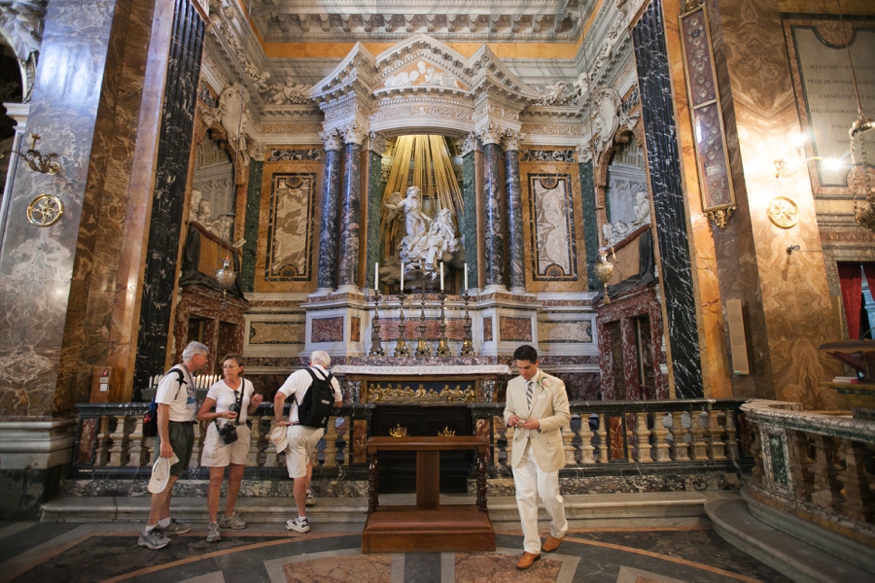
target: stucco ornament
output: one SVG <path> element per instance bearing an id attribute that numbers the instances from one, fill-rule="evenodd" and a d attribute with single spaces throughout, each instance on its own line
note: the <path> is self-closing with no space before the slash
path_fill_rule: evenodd
<path id="1" fill-rule="evenodd" d="M 18 61 L 22 77 L 22 91 L 21 102 L 25 103 L 29 102 L 35 78 L 36 65 L 42 40 L 42 36 L 46 11 L 47 0 L 15 0 L 0 3 L 0 34 L 6 42 L 13 50 Z"/>
<path id="2" fill-rule="evenodd" d="M 215 108 L 208 108 L 203 117 L 208 126 L 218 122 L 224 130 L 229 143 L 233 144 L 237 153 L 242 155 L 244 165 L 248 165 L 248 150 L 249 112 L 250 94 L 244 86 L 238 83 L 234 83 L 223 90 L 219 98 L 219 105 Z"/>
<path id="3" fill-rule="evenodd" d="M 275 105 L 294 104 L 303 104 L 309 102 L 309 98 L 306 96 L 306 92 L 310 89 L 311 85 L 297 83 L 293 78 L 289 76 L 284 83 L 278 83 L 273 85 L 271 89 L 272 93 L 270 97 L 270 102 Z"/>

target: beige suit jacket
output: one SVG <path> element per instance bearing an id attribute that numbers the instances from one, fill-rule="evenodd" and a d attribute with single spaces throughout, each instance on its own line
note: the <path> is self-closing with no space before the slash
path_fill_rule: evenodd
<path id="1" fill-rule="evenodd" d="M 527 440 L 531 440 L 533 451 L 539 467 L 542 471 L 557 471 L 566 465 L 561 429 L 570 423 L 570 409 L 564 383 L 560 379 L 546 374 L 539 369 L 535 377 L 534 391 L 531 408 L 527 404 L 525 380 L 520 376 L 511 379 L 508 384 L 504 414 L 506 422 L 512 413 L 523 420 L 536 419 L 540 421 L 540 430 L 529 430 L 515 427 L 512 447 L 512 467 L 517 467 L 523 455 Z"/>

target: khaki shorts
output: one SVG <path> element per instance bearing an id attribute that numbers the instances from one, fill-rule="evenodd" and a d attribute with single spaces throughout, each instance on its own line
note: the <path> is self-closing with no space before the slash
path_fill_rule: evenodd
<path id="1" fill-rule="evenodd" d="M 293 425 L 288 428 L 288 438 L 289 448 L 286 453 L 286 463 L 290 478 L 299 478 L 305 476 L 307 472 L 307 466 L 310 461 L 310 455 L 315 449 L 324 432 L 322 428 L 315 429 L 298 425 Z"/>
<path id="2" fill-rule="evenodd" d="M 168 429 L 169 439 L 171 446 L 179 461 L 171 466 L 170 475 L 180 477 L 188 467 L 190 463 L 194 442 L 194 431 L 193 424 L 189 423 L 181 423 L 170 421 Z M 160 455 L 160 448 L 161 442 L 160 435 L 155 437 L 153 460 L 153 464 Z"/>
<path id="3" fill-rule="evenodd" d="M 203 448 L 201 465 L 207 467 L 225 467 L 230 464 L 245 465 L 250 447 L 251 430 L 245 423 L 236 427 L 238 439 L 229 445 L 225 445 L 220 436 L 215 423 L 209 422 Z"/>

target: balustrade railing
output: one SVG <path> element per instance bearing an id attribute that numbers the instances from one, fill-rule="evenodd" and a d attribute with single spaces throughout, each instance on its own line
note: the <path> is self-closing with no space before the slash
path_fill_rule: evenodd
<path id="1" fill-rule="evenodd" d="M 692 473 L 708 468 L 720 471 L 745 471 L 754 465 L 750 453 L 739 445 L 739 408 L 744 400 L 673 400 L 653 401 L 572 402 L 572 423 L 562 431 L 567 465 L 562 475 L 602 475 L 632 473 L 640 474 L 666 472 L 666 468 Z M 143 437 L 142 420 L 149 403 L 79 405 L 78 435 L 72 477 L 101 474 L 126 475 L 148 474 L 154 439 Z M 366 479 L 366 439 L 371 436 L 371 419 L 375 404 L 352 404 L 341 407 L 329 422 L 327 431 L 314 456 L 315 475 Z M 492 404 L 468 404 L 476 434 L 490 438 L 489 475 L 510 475 L 508 461 L 512 456 L 513 430 L 504 424 L 502 403 Z M 247 464 L 264 477 L 285 471 L 284 459 L 268 439 L 273 413 L 272 404 L 262 404 L 252 417 L 252 439 Z M 206 424 L 195 424 L 196 442 L 189 474 L 204 477 L 207 471 L 199 466 Z"/>
<path id="2" fill-rule="evenodd" d="M 755 464 L 752 473 L 753 480 L 747 491 L 754 499 L 810 522 L 814 522 L 871 546 L 875 546 L 875 527 L 872 523 L 875 514 L 875 422 L 845 415 L 802 411 L 800 404 L 759 400 L 747 403 L 741 407 L 756 439 L 752 448 Z"/>

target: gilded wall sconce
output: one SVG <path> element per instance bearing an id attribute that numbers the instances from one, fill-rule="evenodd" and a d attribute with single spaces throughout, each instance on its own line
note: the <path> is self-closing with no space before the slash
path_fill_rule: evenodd
<path id="1" fill-rule="evenodd" d="M 18 152 L 22 157 L 26 163 L 33 171 L 50 175 L 56 175 L 61 169 L 60 164 L 50 159 L 58 154 L 54 154 L 42 155 L 35 147 L 36 143 L 41 137 L 37 134 L 32 132 L 31 137 L 32 141 L 31 148 L 24 152 Z"/>
<path id="2" fill-rule="evenodd" d="M 27 208 L 26 214 L 29 222 L 34 225 L 41 227 L 47 227 L 52 225 L 59 220 L 64 211 L 63 203 L 57 196 L 49 194 L 40 194 L 31 201 Z"/>

